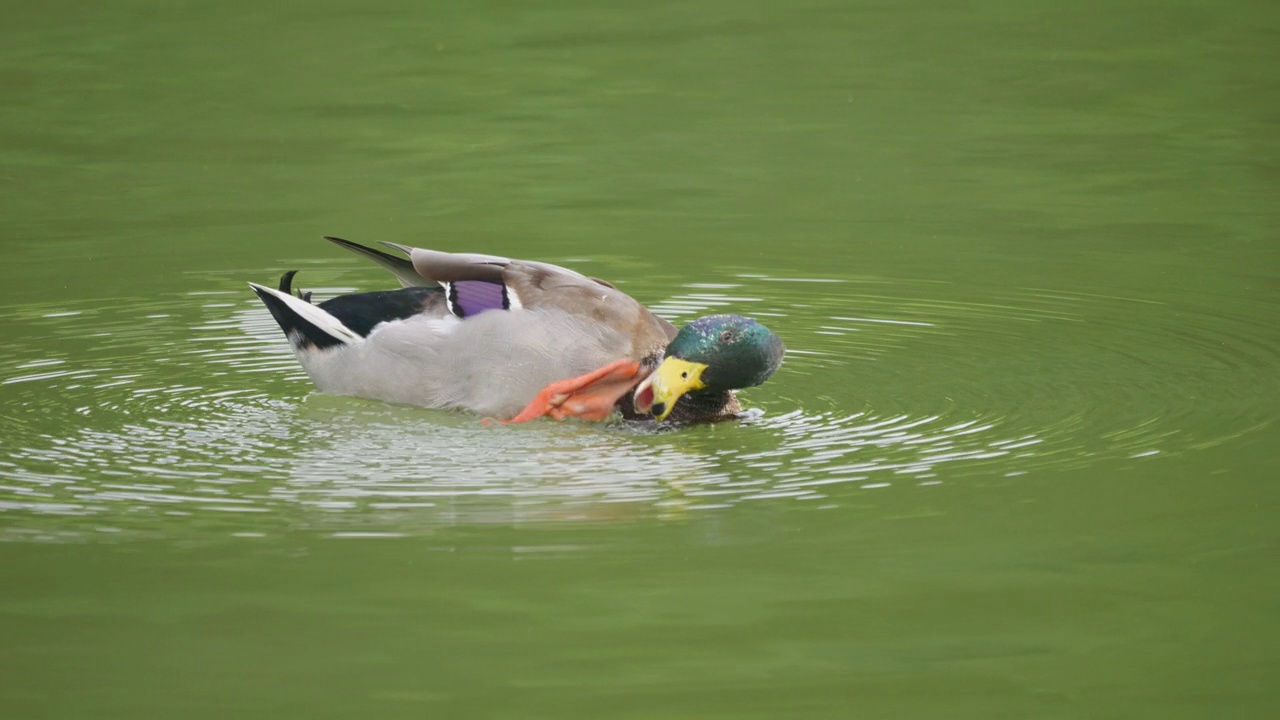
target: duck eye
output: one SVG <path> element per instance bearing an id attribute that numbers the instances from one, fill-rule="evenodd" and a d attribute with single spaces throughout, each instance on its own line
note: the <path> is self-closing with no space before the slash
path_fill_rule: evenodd
<path id="1" fill-rule="evenodd" d="M 688 377 L 688 372 L 686 371 L 681 373 L 681 378 L 683 379 L 687 379 Z"/>
<path id="2" fill-rule="evenodd" d="M 733 333 L 729 330 L 724 330 L 719 337 L 720 342 L 730 342 L 733 338 Z"/>

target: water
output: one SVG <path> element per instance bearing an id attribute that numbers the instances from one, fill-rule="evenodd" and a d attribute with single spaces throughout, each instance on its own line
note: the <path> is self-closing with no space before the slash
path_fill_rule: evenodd
<path id="1" fill-rule="evenodd" d="M 768 9 L 709 2 L 623 10 L 602 5 L 317 8 L 304 16 L 233 4 L 179 8 L 137 1 L 94 8 L 44 4 L 0 15 L 0 209 L 6 222 L 0 303 L 0 703 L 7 717 L 352 717 L 1267 717 L 1277 703 L 1276 452 L 1280 381 L 1276 48 L 1280 14 L 1263 2 L 1227 14 L 1207 3 L 1035 7 L 991 2 L 954 8 L 815 2 Z M 658 433 L 574 423 L 489 428 L 462 414 L 315 395 L 246 281 L 271 282 L 287 268 L 319 296 L 389 286 L 384 274 L 318 239 L 323 234 L 540 258 L 608 279 L 675 322 L 725 308 L 764 319 L 791 349 L 782 371 L 743 397 L 754 412 L 747 422 Z"/>

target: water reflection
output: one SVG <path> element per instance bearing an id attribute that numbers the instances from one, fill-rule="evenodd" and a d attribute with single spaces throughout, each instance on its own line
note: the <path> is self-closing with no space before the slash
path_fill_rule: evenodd
<path id="1" fill-rule="evenodd" d="M 1037 470 L 1175 453 L 1223 441 L 1273 421 L 1276 389 L 1268 374 L 1280 356 L 1271 332 L 1277 308 L 1260 303 L 1217 303 L 1232 312 L 1206 312 L 1201 305 L 1031 289 L 991 292 L 910 281 L 743 276 L 690 285 L 652 307 L 675 322 L 725 307 L 766 318 L 786 339 L 791 350 L 782 372 L 746 397 L 757 409 L 741 423 L 658 432 L 636 426 L 541 423 L 518 427 L 486 427 L 469 415 L 315 395 L 268 314 L 246 293 L 226 291 L 100 307 L 23 306 L 4 310 L 15 344 L 0 369 L 6 439 L 0 461 L 0 508 L 10 537 L 88 533 L 210 530 L 250 538 L 304 527 L 347 535 L 424 532 L 439 524 L 593 519 L 706 512 L 748 502 L 845 501 L 862 491 L 922 490 L 979 472 L 1013 477 Z M 321 297 L 351 289 L 322 286 Z"/>

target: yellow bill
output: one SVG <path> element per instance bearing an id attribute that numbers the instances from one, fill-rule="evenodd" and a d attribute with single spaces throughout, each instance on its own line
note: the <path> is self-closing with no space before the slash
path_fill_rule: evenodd
<path id="1" fill-rule="evenodd" d="M 708 366 L 704 364 L 668 357 L 658 367 L 637 393 L 637 407 L 643 412 L 651 412 L 659 422 L 665 420 L 680 397 L 692 391 L 704 388 L 701 376 Z"/>

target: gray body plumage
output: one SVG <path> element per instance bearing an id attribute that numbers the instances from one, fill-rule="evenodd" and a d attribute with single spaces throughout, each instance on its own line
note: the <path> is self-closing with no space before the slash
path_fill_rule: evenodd
<path id="1" fill-rule="evenodd" d="M 505 418 L 515 415 L 543 388 L 556 381 L 584 374 L 618 359 L 630 340 L 604 326 L 584 322 L 582 317 L 553 309 L 492 311 L 462 320 L 452 315 L 433 317 L 424 315 L 383 323 L 361 341 L 329 349 L 294 347 L 299 360 L 319 391 L 438 408 L 462 408 L 488 416 Z"/>

